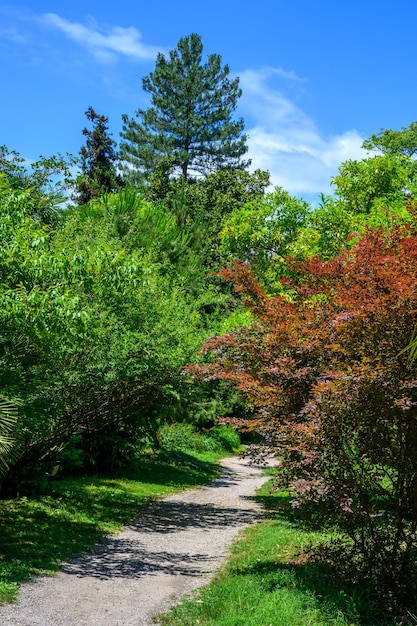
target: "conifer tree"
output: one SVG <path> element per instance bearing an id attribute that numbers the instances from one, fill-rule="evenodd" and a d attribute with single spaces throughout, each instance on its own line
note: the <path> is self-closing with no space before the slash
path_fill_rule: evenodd
<path id="1" fill-rule="evenodd" d="M 249 164 L 241 159 L 247 150 L 243 119 L 231 119 L 241 93 L 238 77 L 231 80 L 229 66 L 222 66 L 220 54 L 210 54 L 206 63 L 202 62 L 203 47 L 200 35 L 192 34 L 180 39 L 176 49 L 171 51 L 168 59 L 161 52 L 157 57 L 155 70 L 142 80 L 143 90 L 151 96 L 151 105 L 147 110 L 139 109 L 133 118 L 123 115 L 122 141 L 120 147 L 122 160 L 126 162 L 128 169 L 133 167 L 137 172 L 148 176 L 162 159 L 168 160 L 185 180 L 191 175 L 205 175 L 223 168 L 243 169 Z"/>
<path id="2" fill-rule="evenodd" d="M 92 130 L 84 128 L 82 132 L 86 137 L 86 144 L 80 149 L 81 175 L 77 180 L 76 187 L 77 193 L 76 200 L 79 205 L 84 204 L 105 192 L 114 192 L 122 185 L 122 181 L 116 170 L 115 164 L 120 159 L 116 149 L 116 143 L 111 137 L 108 131 L 108 118 L 95 112 L 93 108 L 89 107 L 85 114 L 93 126 Z"/>

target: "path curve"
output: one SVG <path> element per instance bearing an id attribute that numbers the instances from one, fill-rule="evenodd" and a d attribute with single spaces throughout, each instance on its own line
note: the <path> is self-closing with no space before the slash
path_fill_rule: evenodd
<path id="1" fill-rule="evenodd" d="M 155 624 L 152 617 L 166 610 L 188 592 L 207 583 L 225 559 L 232 540 L 242 529 L 261 518 L 260 507 L 253 498 L 256 491 L 268 478 L 261 475 L 262 466 L 252 466 L 248 460 L 234 457 L 222 460 L 223 475 L 208 486 L 183 492 L 154 502 L 141 512 L 137 519 L 119 533 L 106 538 L 93 553 L 86 554 L 66 564 L 57 576 L 45 576 L 23 586 L 17 604 L 0 606 L 0 625 L 5 626 L 150 626 Z"/>

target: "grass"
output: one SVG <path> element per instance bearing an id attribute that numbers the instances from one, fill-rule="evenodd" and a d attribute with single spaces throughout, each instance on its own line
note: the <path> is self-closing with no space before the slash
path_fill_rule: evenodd
<path id="1" fill-rule="evenodd" d="M 266 519 L 245 531 L 235 543 L 229 561 L 212 583 L 190 599 L 176 606 L 160 618 L 163 626 L 358 626 L 363 624 L 378 626 L 385 622 L 372 602 L 366 589 L 348 589 L 334 580 L 330 573 L 298 556 L 305 545 L 326 539 L 326 531 L 308 526 L 291 507 L 288 495 L 284 492 L 271 494 L 267 484 L 260 490 L 258 497 L 267 509 Z"/>
<path id="2" fill-rule="evenodd" d="M 140 458 L 127 472 L 115 478 L 84 478 L 56 479 L 48 485 L 48 495 L 20 498 L 0 501 L 0 603 L 15 601 L 20 584 L 37 575 L 55 573 L 62 563 L 83 551 L 90 549 L 105 535 L 116 531 L 133 519 L 144 504 L 161 496 L 206 483 L 218 474 L 218 460 L 222 455 L 218 453 L 190 454 L 179 452 L 171 452 Z"/>

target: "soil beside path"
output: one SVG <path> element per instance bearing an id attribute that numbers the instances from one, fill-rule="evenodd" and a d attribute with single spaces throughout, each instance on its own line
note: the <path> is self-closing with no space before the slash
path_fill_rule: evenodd
<path id="1" fill-rule="evenodd" d="M 136 520 L 117 534 L 106 538 L 93 553 L 85 554 L 64 566 L 58 575 L 50 577 L 41 577 L 23 586 L 17 604 L 0 606 L 0 625 L 5 626 L 150 626 L 154 624 L 152 617 L 166 610 L 186 593 L 207 583 L 226 557 L 231 542 L 239 531 L 258 520 L 261 515 L 260 507 L 251 496 L 268 479 L 261 475 L 262 466 L 251 466 L 248 460 L 232 458 L 222 460 L 223 475 L 208 486 L 167 497 L 152 504 L 142 511 Z"/>

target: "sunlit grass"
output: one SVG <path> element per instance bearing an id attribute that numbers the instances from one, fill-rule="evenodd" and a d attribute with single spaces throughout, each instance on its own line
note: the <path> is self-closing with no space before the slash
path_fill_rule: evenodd
<path id="1" fill-rule="evenodd" d="M 167 614 L 161 617 L 162 623 L 167 626 L 357 626 L 364 624 L 380 626 L 383 622 L 365 589 L 350 589 L 334 579 L 330 572 L 299 557 L 304 547 L 326 539 L 327 531 L 307 525 L 290 506 L 289 497 L 283 492 L 270 494 L 268 486 L 264 486 L 258 496 L 267 509 L 266 519 L 242 533 L 234 545 L 231 556 L 226 566 L 210 585 L 197 594 L 194 598 L 175 607 Z"/>
<path id="2" fill-rule="evenodd" d="M 222 455 L 211 453 L 189 455 L 179 452 L 140 458 L 128 471 L 116 478 L 82 478 L 58 479 L 50 483 L 47 495 L 19 498 L 0 501 L 0 602 L 14 601 L 20 584 L 39 574 L 50 574 L 56 571 L 62 563 L 83 551 L 90 549 L 105 535 L 116 531 L 134 518 L 144 504 L 161 496 L 174 493 L 183 489 L 206 483 L 218 474 L 217 460 Z"/>

